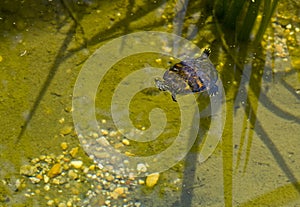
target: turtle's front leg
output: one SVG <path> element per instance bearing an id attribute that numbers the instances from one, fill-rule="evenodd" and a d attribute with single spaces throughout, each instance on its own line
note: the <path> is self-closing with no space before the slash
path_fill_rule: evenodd
<path id="1" fill-rule="evenodd" d="M 156 86 L 160 89 L 158 90 L 167 91 L 169 89 L 167 85 L 166 85 L 164 81 L 163 81 L 158 78 L 156 78 L 155 80 Z"/>

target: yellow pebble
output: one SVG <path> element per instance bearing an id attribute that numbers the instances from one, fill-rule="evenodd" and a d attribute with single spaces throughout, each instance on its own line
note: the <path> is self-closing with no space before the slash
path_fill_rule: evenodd
<path id="1" fill-rule="evenodd" d="M 95 170 L 96 165 L 95 167 L 95 165 L 91 165 L 89 168 L 89 170 L 93 170 L 91 171 Z"/>
<path id="2" fill-rule="evenodd" d="M 141 179 L 139 179 L 138 182 L 140 185 L 144 185 L 145 183 L 145 181 Z"/>
<path id="3" fill-rule="evenodd" d="M 127 152 L 126 150 L 125 155 L 128 156 L 134 156 L 136 155 L 130 152 Z"/>
<path id="4" fill-rule="evenodd" d="M 114 199 L 117 199 L 120 195 L 124 194 L 124 188 L 120 187 L 118 187 L 111 193 L 111 197 Z"/>
<path id="5" fill-rule="evenodd" d="M 162 59 L 161 58 L 157 58 L 155 61 L 160 64 L 162 61 Z"/>
<path id="6" fill-rule="evenodd" d="M 151 188 L 152 187 L 155 185 L 156 185 L 160 175 L 158 174 L 160 173 L 153 173 L 149 175 L 148 175 L 146 179 L 146 185 Z"/>
<path id="7" fill-rule="evenodd" d="M 68 148 L 68 144 L 66 142 L 62 142 L 61 145 L 62 150 L 66 150 Z"/>
<path id="8" fill-rule="evenodd" d="M 53 166 L 49 171 L 47 175 L 48 175 L 48 177 L 52 178 L 60 174 L 61 172 L 61 164 L 59 163 L 57 163 L 54 165 Z"/>
<path id="9" fill-rule="evenodd" d="M 0 54 L 0 62 L 2 62 L 3 58 Z"/>
<path id="10" fill-rule="evenodd" d="M 130 141 L 127 139 L 122 139 L 122 143 L 127 146 L 130 145 Z"/>
<path id="11" fill-rule="evenodd" d="M 60 130 L 60 134 L 63 136 L 70 134 L 72 132 L 73 128 L 72 126 L 65 126 Z"/>
<path id="12" fill-rule="evenodd" d="M 76 147 L 74 149 L 73 147 L 70 151 L 70 155 L 74 158 L 78 152 L 78 149 L 80 148 Z"/>

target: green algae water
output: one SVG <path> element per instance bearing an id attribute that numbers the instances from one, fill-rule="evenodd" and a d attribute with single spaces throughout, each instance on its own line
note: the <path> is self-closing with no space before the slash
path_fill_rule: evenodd
<path id="1" fill-rule="evenodd" d="M 299 46 L 300 36 L 299 3 L 292 0 L 283 2 L 271 1 L 250 1 L 245 3 L 237 1 L 98 1 L 93 0 L 71 1 L 1 1 L 0 6 L 0 112 L 1 116 L 0 169 L 0 206 L 179 206 L 300 206 L 299 140 L 300 120 L 300 67 Z M 203 48 L 211 48 L 210 58 L 219 73 L 219 96 L 211 97 L 204 93 L 178 97 L 178 103 L 172 101 L 170 93 L 158 90 L 153 79 L 157 76 L 161 78 L 164 71 L 182 59 L 199 57 Z M 106 64 L 124 51 L 134 51 L 140 44 L 139 53 L 128 55 L 111 65 L 97 86 L 94 98 L 89 91 L 79 97 L 76 88 L 83 71 L 95 71 L 100 74 Z M 93 114 L 97 124 L 96 128 L 91 127 L 94 122 L 86 122 L 79 126 L 75 119 L 77 99 L 89 104 L 93 103 Z M 176 35 L 189 43 L 170 41 L 173 36 L 162 35 L 161 39 L 134 37 L 131 42 L 132 33 L 153 31 Z M 150 84 L 131 96 L 129 104 L 123 102 L 133 87 L 138 89 L 140 85 L 131 85 L 132 82 Z M 166 151 L 176 143 L 181 130 L 191 135 L 179 137 L 181 141 L 175 150 Z M 109 147 L 126 158 L 113 156 L 105 151 Z M 119 127 L 118 120 L 127 120 L 132 127 Z M 143 75 L 128 79 L 142 68 L 146 68 Z M 148 130 L 154 128 L 152 140 L 145 139 Z M 121 43 L 110 49 L 106 46 L 115 42 L 120 37 Z M 182 121 L 187 112 L 194 112 L 187 121 Z M 141 50 L 145 48 L 158 48 L 162 52 Z M 156 155 L 155 159 L 145 162 L 139 161 Z M 152 68 L 160 69 L 157 75 L 152 75 Z M 136 157 L 140 157 L 138 163 L 129 164 Z M 119 98 L 115 96 L 117 90 L 123 91 Z M 182 157 L 178 148 L 186 149 Z M 164 152 L 168 152 L 169 158 L 165 161 Z M 195 101 L 195 105 L 188 105 L 190 99 Z M 98 50 L 107 47 L 106 54 Z M 97 64 L 90 61 L 93 57 L 98 60 Z M 155 126 L 161 126 L 161 131 L 156 130 Z M 160 167 L 165 170 L 152 172 Z M 90 110 L 81 115 L 87 117 Z M 93 78 L 82 82 L 88 84 Z M 169 166 L 173 158 L 177 161 Z M 107 56 L 110 51 L 115 52 Z"/>

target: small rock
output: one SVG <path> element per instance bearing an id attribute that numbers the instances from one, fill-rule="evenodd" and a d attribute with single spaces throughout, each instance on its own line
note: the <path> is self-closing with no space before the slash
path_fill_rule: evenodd
<path id="1" fill-rule="evenodd" d="M 50 185 L 48 184 L 44 186 L 44 189 L 45 191 L 49 191 L 50 189 Z"/>
<path id="2" fill-rule="evenodd" d="M 39 183 L 40 181 L 40 179 L 35 177 L 29 177 L 29 179 L 32 183 L 36 184 L 34 183 Z"/>
<path id="3" fill-rule="evenodd" d="M 73 148 L 70 150 L 70 155 L 74 158 L 78 152 L 79 148 L 77 147 Z"/>
<path id="4" fill-rule="evenodd" d="M 128 139 L 122 139 L 122 142 L 123 144 L 128 146 L 129 144 L 130 146 L 130 143 Z"/>
<path id="5" fill-rule="evenodd" d="M 66 163 L 63 164 L 63 169 L 66 170 L 70 169 L 69 168 L 69 165 Z"/>
<path id="6" fill-rule="evenodd" d="M 82 167 L 83 163 L 81 160 L 74 160 L 70 162 L 70 165 L 75 168 L 78 169 Z"/>
<path id="7" fill-rule="evenodd" d="M 115 149 L 118 149 L 123 147 L 125 146 L 121 143 L 116 143 L 114 146 Z"/>
<path id="8" fill-rule="evenodd" d="M 40 155 L 39 159 L 41 160 L 45 160 L 46 158 L 46 156 L 44 155 Z"/>
<path id="9" fill-rule="evenodd" d="M 72 205 L 73 205 L 71 201 L 68 201 L 67 203 L 67 207 L 72 207 Z"/>
<path id="10" fill-rule="evenodd" d="M 114 176 L 112 175 L 107 175 L 106 178 L 107 181 L 113 181 L 114 180 Z"/>
<path id="11" fill-rule="evenodd" d="M 20 190 L 22 185 L 22 181 L 20 179 L 16 179 L 15 186 L 17 190 Z M 1 203 L 1 198 L 0 201 Z"/>
<path id="12" fill-rule="evenodd" d="M 141 203 L 139 202 L 135 202 L 135 207 L 140 207 L 141 205 Z"/>
<path id="13" fill-rule="evenodd" d="M 48 206 L 50 206 L 54 204 L 54 200 L 49 200 L 47 203 Z"/>
<path id="14" fill-rule="evenodd" d="M 152 187 L 157 184 L 157 182 L 159 178 L 159 173 L 153 173 L 149 175 L 148 175 L 146 179 L 146 184 L 148 187 Z"/>
<path id="15" fill-rule="evenodd" d="M 109 134 L 108 130 L 104 129 L 101 129 L 102 136 L 103 135 L 105 136 Z"/>
<path id="16" fill-rule="evenodd" d="M 125 192 L 123 187 L 118 187 L 115 189 L 114 190 L 111 194 L 111 197 L 114 199 L 116 199 L 123 194 L 125 193 L 123 192 Z"/>
<path id="17" fill-rule="evenodd" d="M 117 135 L 119 133 L 116 131 L 111 131 L 109 134 L 110 137 L 113 137 Z"/>
<path id="18" fill-rule="evenodd" d="M 70 178 L 76 180 L 74 179 L 78 178 L 78 176 L 76 172 L 73 171 L 75 170 L 70 170 L 68 173 L 68 175 Z"/>
<path id="19" fill-rule="evenodd" d="M 68 106 L 64 108 L 65 112 L 69 113 L 73 111 L 73 108 L 70 106 Z"/>
<path id="20" fill-rule="evenodd" d="M 101 137 L 97 139 L 97 142 L 102 146 L 109 146 L 110 145 L 106 138 L 103 136 L 101 136 Z"/>
<path id="21" fill-rule="evenodd" d="M 37 172 L 37 168 L 33 166 L 29 165 L 25 165 L 21 166 L 20 170 L 20 174 L 28 176 L 32 176 Z"/>
<path id="22" fill-rule="evenodd" d="M 60 118 L 58 122 L 61 124 L 65 122 L 65 120 L 63 116 L 61 119 Z"/>
<path id="23" fill-rule="evenodd" d="M 124 153 L 126 156 L 131 156 L 131 157 L 135 156 L 135 154 L 127 151 Z"/>
<path id="24" fill-rule="evenodd" d="M 64 203 L 60 203 L 59 202 L 58 207 L 66 207 L 68 206 Z"/>
<path id="25" fill-rule="evenodd" d="M 66 142 L 62 142 L 61 145 L 62 150 L 66 150 L 68 148 L 68 144 Z"/>
<path id="26" fill-rule="evenodd" d="M 146 172 L 147 170 L 147 169 L 146 165 L 142 163 L 138 163 L 137 166 L 137 171 L 140 172 Z"/>
<path id="27" fill-rule="evenodd" d="M 59 179 L 55 178 L 52 180 L 53 185 L 54 184 L 57 185 L 61 184 Z"/>
<path id="28" fill-rule="evenodd" d="M 43 178 L 42 174 L 37 174 L 36 177 L 37 178 L 41 180 L 42 178 L 43 180 Z"/>
<path id="29" fill-rule="evenodd" d="M 47 174 L 48 177 L 52 178 L 60 174 L 61 172 L 61 164 L 59 163 L 55 163 L 57 164 L 54 164 Z"/>
<path id="30" fill-rule="evenodd" d="M 47 175 L 44 175 L 43 180 L 44 178 L 44 183 L 48 183 L 50 179 Z"/>
<path id="31" fill-rule="evenodd" d="M 59 154 L 56 158 L 57 163 L 58 162 L 62 160 L 63 158 L 64 160 L 64 155 L 62 153 L 60 156 Z"/>
<path id="32" fill-rule="evenodd" d="M 60 134 L 63 136 L 70 134 L 72 132 L 73 128 L 72 126 L 65 126 L 60 130 Z"/>
<path id="33" fill-rule="evenodd" d="M 157 61 L 155 62 L 161 64 L 162 60 L 161 58 L 158 58 L 154 61 Z"/>
<path id="34" fill-rule="evenodd" d="M 84 167 L 83 172 L 83 173 L 87 174 L 89 172 L 89 168 L 88 167 Z"/>
<path id="35" fill-rule="evenodd" d="M 91 165 L 89 168 L 89 170 L 93 171 L 93 169 L 94 171 L 96 166 L 95 165 Z"/>
<path id="36" fill-rule="evenodd" d="M 31 161 L 32 164 L 35 164 L 39 162 L 41 160 L 38 158 L 33 158 Z"/>

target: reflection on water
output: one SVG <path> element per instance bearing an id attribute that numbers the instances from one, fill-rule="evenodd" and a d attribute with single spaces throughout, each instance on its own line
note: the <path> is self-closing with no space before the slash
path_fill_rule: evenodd
<path id="1" fill-rule="evenodd" d="M 133 1 L 126 2 L 70 1 L 25 1 L 17 5 L 13 0 L 0 2 L 1 39 L 0 64 L 1 69 L 0 112 L 1 116 L 0 175 L 0 206 L 208 206 L 300 206 L 299 163 L 300 97 L 299 48 L 300 34 L 299 3 L 295 1 L 278 2 L 277 8 L 269 24 L 264 23 L 271 12 L 272 5 L 276 5 L 277 1 L 254 1 L 241 4 L 234 0 L 228 5 L 220 5 L 221 1 L 210 2 L 202 1 L 151 2 Z M 211 128 L 216 114 L 209 116 L 200 113 L 199 133 L 193 147 L 184 159 L 168 170 L 157 175 L 136 177 L 121 172 L 127 169 L 104 170 L 93 162 L 81 146 L 73 124 L 72 113 L 72 96 L 75 83 L 83 64 L 97 48 L 122 35 L 145 30 L 151 30 L 175 33 L 188 39 L 201 48 L 210 47 L 212 51 L 211 60 L 217 69 L 225 91 L 225 101 L 222 105 L 226 110 L 225 125 L 220 143 L 205 162 L 199 163 L 199 155 L 209 141 L 208 137 L 217 131 Z M 134 96 L 129 106 L 131 123 L 139 130 L 127 131 L 115 127 L 110 110 L 113 93 L 119 83 L 131 73 L 146 66 L 166 69 L 176 62 L 175 58 L 160 54 L 146 53 L 127 57 L 113 66 L 99 85 L 95 102 L 96 117 L 100 127 L 99 133 L 93 131 L 84 139 L 92 139 L 101 144 L 107 143 L 127 156 L 157 154 L 172 145 L 182 124 L 180 120 L 180 107 L 170 99 L 170 95 L 159 91 L 154 87 L 142 90 Z M 165 129 L 157 140 L 141 144 L 128 138 L 137 135 L 150 127 L 152 120 L 148 115 L 153 108 L 164 109 L 167 121 Z M 200 111 L 206 109 L 212 99 L 204 94 L 196 96 Z M 180 51 L 177 41 L 172 45 L 161 45 L 162 50 L 176 54 Z M 249 9 L 244 12 L 227 13 L 234 5 Z M 147 174 L 147 163 L 139 163 L 137 170 Z M 253 30 L 241 21 L 234 24 L 240 18 L 253 23 Z M 250 12 L 259 6 L 255 16 Z M 129 48 L 135 45 L 121 45 Z"/>

